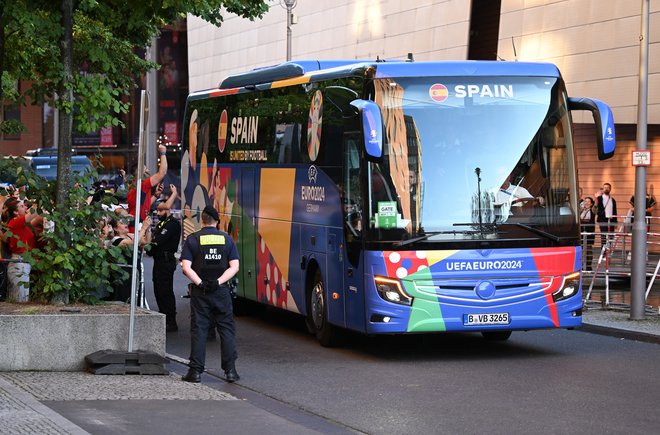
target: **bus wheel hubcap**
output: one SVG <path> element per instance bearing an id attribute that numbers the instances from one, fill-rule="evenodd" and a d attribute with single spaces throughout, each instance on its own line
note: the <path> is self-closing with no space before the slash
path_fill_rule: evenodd
<path id="1" fill-rule="evenodd" d="M 321 329 L 323 325 L 324 319 L 324 303 L 323 288 L 321 283 L 317 283 L 314 287 L 312 291 L 311 299 L 312 317 L 315 325 L 317 329 Z"/>

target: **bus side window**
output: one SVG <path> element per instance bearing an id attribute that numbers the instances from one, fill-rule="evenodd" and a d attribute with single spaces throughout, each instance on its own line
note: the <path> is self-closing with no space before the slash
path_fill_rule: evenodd
<path id="1" fill-rule="evenodd" d="M 346 133 L 344 136 L 344 148 L 345 152 L 344 161 L 344 167 L 345 169 L 342 190 L 342 199 L 344 215 L 347 228 L 354 238 L 360 237 L 362 229 L 362 212 L 361 208 L 362 204 L 359 173 L 360 173 L 360 163 L 358 143 L 358 137 L 359 133 Z"/>
<path id="2" fill-rule="evenodd" d="M 300 128 L 298 123 L 282 123 L 275 125 L 275 134 L 272 152 L 274 162 L 280 164 L 297 163 L 299 160 L 299 153 L 294 151 L 299 147 L 297 133 Z"/>

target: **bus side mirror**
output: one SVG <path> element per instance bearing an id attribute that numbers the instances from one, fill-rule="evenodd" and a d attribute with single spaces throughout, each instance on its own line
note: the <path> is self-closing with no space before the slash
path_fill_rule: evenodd
<path id="1" fill-rule="evenodd" d="M 356 107 L 361 115 L 363 128 L 365 153 L 369 161 L 377 161 L 382 157 L 383 151 L 383 127 L 381 111 L 378 105 L 372 101 L 362 100 L 355 100 L 351 102 L 352 106 Z"/>
<path id="2" fill-rule="evenodd" d="M 597 136 L 598 156 L 599 160 L 603 160 L 611 158 L 614 154 L 615 148 L 615 131 L 612 111 L 608 105 L 598 100 L 586 98 L 568 98 L 568 104 L 569 110 L 586 110 L 591 112 L 596 126 Z"/>

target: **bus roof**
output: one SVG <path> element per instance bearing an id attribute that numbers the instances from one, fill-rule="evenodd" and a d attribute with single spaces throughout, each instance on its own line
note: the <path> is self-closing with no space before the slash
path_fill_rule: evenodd
<path id="1" fill-rule="evenodd" d="M 377 64 L 376 78 L 395 77 L 451 76 L 525 76 L 556 77 L 560 76 L 559 70 L 555 65 L 547 63 L 538 63 L 495 61 L 445 61 L 441 62 L 402 62 L 382 64 Z"/>
<path id="2" fill-rule="evenodd" d="M 359 71 L 369 68 L 375 68 L 375 78 L 398 77 L 457 76 L 523 76 L 560 77 L 559 69 L 553 64 L 546 63 L 511 62 L 503 61 L 437 61 L 433 62 L 397 61 L 331 60 L 303 60 L 283 63 L 278 65 L 256 69 L 227 77 L 220 84 L 218 88 L 191 93 L 189 98 L 194 99 L 239 93 L 243 91 L 261 90 L 355 75 Z"/>

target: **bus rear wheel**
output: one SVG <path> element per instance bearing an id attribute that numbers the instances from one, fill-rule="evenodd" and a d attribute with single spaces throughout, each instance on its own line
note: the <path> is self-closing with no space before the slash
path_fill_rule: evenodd
<path id="1" fill-rule="evenodd" d="M 318 269 L 314 275 L 313 283 L 309 292 L 308 299 L 308 306 L 307 325 L 310 332 L 314 333 L 321 345 L 325 347 L 331 347 L 338 344 L 338 329 L 329 323 L 327 313 L 327 302 L 321 273 Z"/>
<path id="2" fill-rule="evenodd" d="M 512 331 L 481 331 L 482 335 L 485 340 L 490 341 L 505 341 L 509 339 L 512 333 Z"/>

